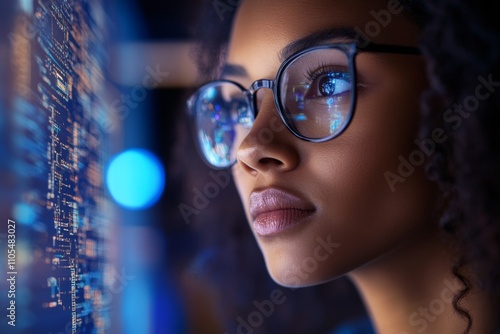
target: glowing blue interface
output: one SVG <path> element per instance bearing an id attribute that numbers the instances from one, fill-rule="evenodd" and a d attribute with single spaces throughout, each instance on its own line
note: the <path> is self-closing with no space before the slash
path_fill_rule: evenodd
<path id="1" fill-rule="evenodd" d="M 113 273 L 108 260 L 111 219 L 106 213 L 109 202 L 103 186 L 103 163 L 107 157 L 108 135 L 101 125 L 106 113 L 104 70 L 105 58 L 105 15 L 99 0 L 8 0 L 14 4 L 11 13 L 0 13 L 0 19 L 13 17 L 9 30 L 0 32 L 8 34 L 8 53 L 3 53 L 7 62 L 0 65 L 10 75 L 2 76 L 0 86 L 4 92 L 0 106 L 0 128 L 7 133 L 5 140 L 0 144 L 4 169 L 2 185 L 1 226 L 7 225 L 7 218 L 13 221 L 15 233 L 2 228 L 0 241 L 1 273 L 6 269 L 13 274 L 15 284 L 8 283 L 2 273 L 0 286 L 2 311 L 0 333 L 107 333 L 109 328 L 112 293 L 107 284 L 113 284 Z M 7 234 L 15 234 L 15 257 L 12 262 L 7 256 Z M 5 308 L 15 301 L 14 316 Z M 13 286 L 16 296 L 9 296 L 4 292 Z"/>

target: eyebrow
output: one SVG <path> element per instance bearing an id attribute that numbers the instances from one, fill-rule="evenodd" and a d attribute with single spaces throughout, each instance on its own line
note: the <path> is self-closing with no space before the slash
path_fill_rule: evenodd
<path id="1" fill-rule="evenodd" d="M 292 55 L 310 47 L 316 46 L 334 39 L 341 39 L 354 40 L 358 33 L 352 28 L 335 28 L 333 29 L 327 29 L 315 32 L 290 43 L 281 50 L 278 55 L 281 63 L 283 62 Z M 222 77 L 229 76 L 248 77 L 248 73 L 244 66 L 233 64 L 225 64 L 222 71 Z"/>
<path id="2" fill-rule="evenodd" d="M 357 37 L 357 33 L 353 28 L 349 28 L 340 28 L 328 29 L 316 32 L 313 33 L 294 41 L 289 44 L 282 49 L 279 54 L 279 58 L 281 62 L 285 61 L 286 59 L 295 54 L 310 47 L 320 45 L 328 41 L 335 39 L 343 39 L 347 40 L 352 41 Z"/>
<path id="3" fill-rule="evenodd" d="M 248 74 L 244 66 L 233 64 L 225 64 L 222 70 L 222 77 L 231 76 L 244 77 L 248 77 Z"/>

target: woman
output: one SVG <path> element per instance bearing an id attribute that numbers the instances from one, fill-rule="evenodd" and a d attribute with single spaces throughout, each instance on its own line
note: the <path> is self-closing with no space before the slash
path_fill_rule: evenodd
<path id="1" fill-rule="evenodd" d="M 450 118 L 465 115 L 459 111 L 451 111 L 445 119 L 441 107 L 448 106 L 457 95 L 442 88 L 443 84 L 431 74 L 431 88 L 441 88 L 429 101 L 438 108 L 428 110 L 427 132 L 419 128 L 421 95 L 430 86 L 427 74 L 428 59 L 417 49 L 425 12 L 416 2 L 339 0 L 292 3 L 284 0 L 246 0 L 239 7 L 233 26 L 219 79 L 200 88 L 187 102 L 194 120 L 203 157 L 215 168 L 231 168 L 233 176 L 251 228 L 272 278 L 282 286 L 299 287 L 314 285 L 347 275 L 359 290 L 377 333 L 492 333 L 497 326 L 495 316 L 498 311 L 491 306 L 495 301 L 478 283 L 478 273 L 465 256 L 463 229 L 457 227 L 457 221 L 442 225 L 440 217 L 461 202 L 451 195 L 449 178 L 429 180 L 423 168 L 429 155 L 433 164 L 458 176 L 452 183 L 461 177 L 452 151 L 463 142 L 451 142 L 454 138 L 435 119 L 452 128 Z M 495 82 L 487 76 L 476 82 L 481 95 L 492 94 Z M 466 226 L 474 212 L 464 211 L 460 221 Z M 479 269 L 492 272 L 489 261 Z M 443 226 L 447 227 L 455 233 L 445 233 Z M 488 244 L 497 251 L 498 244 Z M 431 64 L 440 64 L 439 58 Z"/>

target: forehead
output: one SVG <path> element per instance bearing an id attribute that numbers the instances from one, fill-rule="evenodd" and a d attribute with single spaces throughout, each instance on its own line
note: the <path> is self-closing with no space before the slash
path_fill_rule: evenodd
<path id="1" fill-rule="evenodd" d="M 341 28 L 353 28 L 373 42 L 406 45 L 416 45 L 418 38 L 418 28 L 407 17 L 398 0 L 383 1 L 379 0 L 315 0 L 301 1 L 279 0 L 244 0 L 240 7 L 234 23 L 229 46 L 228 62 L 239 64 L 245 66 L 249 72 L 257 71 L 261 76 L 263 72 L 270 72 L 280 64 L 279 53 L 282 48 L 296 40 L 316 32 L 328 29 Z"/>

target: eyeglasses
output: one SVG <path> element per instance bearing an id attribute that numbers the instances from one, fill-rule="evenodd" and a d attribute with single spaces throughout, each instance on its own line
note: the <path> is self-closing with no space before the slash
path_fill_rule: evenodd
<path id="1" fill-rule="evenodd" d="M 353 116 L 356 104 L 357 84 L 354 58 L 358 52 L 376 52 L 413 55 L 421 54 L 417 47 L 376 44 L 372 43 L 361 48 L 354 43 L 341 43 L 315 46 L 297 53 L 286 59 L 280 67 L 274 80 L 263 79 L 255 81 L 248 89 L 231 80 L 219 80 L 206 83 L 190 96 L 187 102 L 188 113 L 193 117 L 197 140 L 203 157 L 211 166 L 220 169 L 229 167 L 235 163 L 237 149 L 250 130 L 259 111 L 257 93 L 260 88 L 267 88 L 273 91 L 274 100 L 279 116 L 290 132 L 300 139 L 311 142 L 324 142 L 339 136 L 348 126 Z"/>

